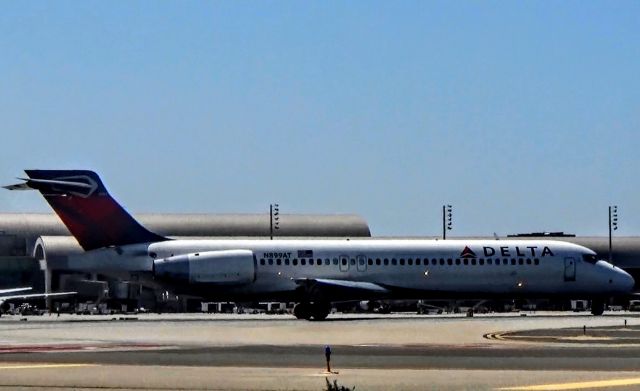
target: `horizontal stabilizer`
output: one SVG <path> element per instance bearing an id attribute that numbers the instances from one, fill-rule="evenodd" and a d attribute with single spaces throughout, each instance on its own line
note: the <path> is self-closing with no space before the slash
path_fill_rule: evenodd
<path id="1" fill-rule="evenodd" d="M 30 186 L 29 186 L 28 182 L 24 182 L 18 184 L 2 186 L 4 189 L 11 190 L 32 190 L 34 189 Z M 23 178 L 19 178 L 17 179 L 21 179 Z"/>
<path id="2" fill-rule="evenodd" d="M 73 189 L 91 189 L 97 186 L 87 183 L 79 182 L 75 181 L 51 180 L 36 179 L 16 178 L 26 182 L 13 185 L 4 186 L 5 189 L 12 190 L 43 190 L 50 189 L 54 192 L 56 190 L 64 194 L 64 188 Z"/>

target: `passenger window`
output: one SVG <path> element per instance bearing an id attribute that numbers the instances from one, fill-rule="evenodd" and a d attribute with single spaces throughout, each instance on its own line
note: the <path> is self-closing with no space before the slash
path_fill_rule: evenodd
<path id="1" fill-rule="evenodd" d="M 534 259 L 534 263 L 535 265 L 539 265 L 539 259 L 535 258 L 537 259 Z"/>
<path id="2" fill-rule="evenodd" d="M 442 257 L 440 260 L 440 265 L 444 265 L 445 263 L 445 261 Z"/>
<path id="3" fill-rule="evenodd" d="M 451 259 L 447 259 L 447 263 L 448 265 L 452 265 L 453 264 L 453 260 Z"/>
<path id="4" fill-rule="evenodd" d="M 472 259 L 471 260 L 471 265 L 476 265 L 476 259 L 474 258 Z"/>
<path id="5" fill-rule="evenodd" d="M 265 259 L 260 259 L 260 263 L 261 265 L 265 265 Z"/>
<path id="6" fill-rule="evenodd" d="M 479 259 L 479 265 L 484 265 L 484 259 Z"/>
<path id="7" fill-rule="evenodd" d="M 437 263 L 437 259 L 432 259 L 431 263 L 433 264 L 431 265 L 436 265 Z"/>
<path id="8" fill-rule="evenodd" d="M 529 265 L 533 264 L 532 263 L 531 259 L 527 258 L 526 260 L 526 264 Z"/>
<path id="9" fill-rule="evenodd" d="M 400 265 L 404 265 L 405 263 L 405 261 L 402 257 L 399 261 Z"/>
<path id="10" fill-rule="evenodd" d="M 290 260 L 289 259 L 285 259 L 284 262 L 284 263 L 287 267 L 290 263 Z"/>
<path id="11" fill-rule="evenodd" d="M 351 259 L 350 262 L 351 265 L 355 265 L 356 263 L 355 259 Z"/>
<path id="12" fill-rule="evenodd" d="M 268 262 L 269 265 L 273 265 L 273 259 L 269 259 Z"/>
<path id="13" fill-rule="evenodd" d="M 277 259 L 276 262 L 276 263 L 279 267 L 282 263 L 281 259 Z"/>
<path id="14" fill-rule="evenodd" d="M 487 259 L 487 263 L 488 265 L 492 265 L 492 259 Z"/>
<path id="15" fill-rule="evenodd" d="M 300 262 L 301 265 L 306 265 L 306 259 L 301 259 Z"/>
<path id="16" fill-rule="evenodd" d="M 358 261 L 359 265 L 361 265 L 361 266 L 365 264 L 365 260 L 362 258 L 361 257 Z"/>
<path id="17" fill-rule="evenodd" d="M 516 265 L 516 259 L 511 259 L 511 265 Z"/>
<path id="18" fill-rule="evenodd" d="M 407 264 L 409 265 L 413 265 L 413 261 L 411 258 L 407 260 Z"/>
<path id="19" fill-rule="evenodd" d="M 376 259 L 376 265 L 381 265 L 381 259 L 377 258 Z"/>
<path id="20" fill-rule="evenodd" d="M 519 265 L 524 265 L 524 259 L 520 258 L 518 261 Z"/>
<path id="21" fill-rule="evenodd" d="M 326 258 L 325 261 L 325 265 L 328 266 L 331 264 L 331 260 L 328 258 Z"/>
<path id="22" fill-rule="evenodd" d="M 343 259 L 341 261 L 343 266 L 346 266 L 348 262 L 349 261 L 345 258 L 341 258 Z"/>
<path id="23" fill-rule="evenodd" d="M 456 266 L 457 265 L 460 265 L 461 262 L 459 258 L 458 257 L 455 261 Z"/>
<path id="24" fill-rule="evenodd" d="M 338 265 L 339 261 L 338 258 L 333 258 L 333 263 L 334 265 Z"/>
<path id="25" fill-rule="evenodd" d="M 292 266 L 297 266 L 298 262 L 298 261 L 297 259 L 293 259 L 292 263 L 294 265 Z"/>
<path id="26" fill-rule="evenodd" d="M 509 262 L 508 259 L 504 258 L 506 259 L 503 259 L 503 265 L 508 265 Z"/>
<path id="27" fill-rule="evenodd" d="M 464 265 L 468 265 L 469 264 L 469 260 L 468 259 L 464 259 L 463 261 Z"/>
<path id="28" fill-rule="evenodd" d="M 371 265 L 369 266 L 373 265 L 374 262 L 373 259 L 369 258 L 368 261 L 368 265 Z"/>
<path id="29" fill-rule="evenodd" d="M 384 260 L 384 264 L 385 266 L 389 265 L 389 261 L 386 257 Z"/>

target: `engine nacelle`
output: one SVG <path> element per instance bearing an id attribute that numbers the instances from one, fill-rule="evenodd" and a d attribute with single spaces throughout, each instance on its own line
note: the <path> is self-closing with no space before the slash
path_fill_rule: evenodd
<path id="1" fill-rule="evenodd" d="M 179 282 L 228 285 L 240 285 L 250 283 L 255 280 L 255 268 L 253 252 L 249 250 L 222 250 L 220 251 L 208 251 L 174 256 L 167 258 L 154 260 L 154 274 L 157 278 Z"/>

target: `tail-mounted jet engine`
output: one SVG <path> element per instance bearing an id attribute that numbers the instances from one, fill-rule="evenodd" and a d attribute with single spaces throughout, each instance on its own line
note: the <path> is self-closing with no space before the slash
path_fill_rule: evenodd
<path id="1" fill-rule="evenodd" d="M 255 268 L 253 252 L 249 250 L 222 250 L 220 251 L 210 251 L 180 255 L 154 260 L 154 274 L 156 278 L 166 280 L 185 283 L 231 285 L 240 285 L 250 283 L 255 280 Z"/>

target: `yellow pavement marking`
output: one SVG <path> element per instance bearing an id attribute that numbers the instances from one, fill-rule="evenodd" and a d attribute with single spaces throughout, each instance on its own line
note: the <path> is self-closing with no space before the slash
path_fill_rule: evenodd
<path id="1" fill-rule="evenodd" d="M 501 388 L 498 390 L 511 390 L 530 391 L 553 390 L 573 390 L 604 387 L 619 387 L 633 385 L 640 385 L 640 378 L 629 378 L 627 379 L 618 379 L 595 381 L 581 382 L 565 383 L 551 384 L 528 386 L 522 386 Z"/>
<path id="2" fill-rule="evenodd" d="M 0 366 L 0 370 L 7 369 L 30 369 L 51 368 L 66 368 L 79 367 L 83 367 L 98 366 L 95 364 L 27 364 L 23 365 L 6 365 Z"/>

